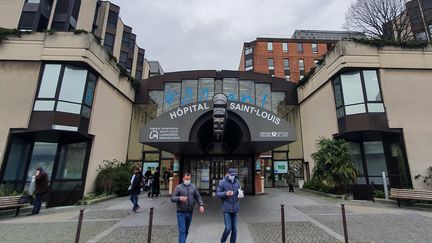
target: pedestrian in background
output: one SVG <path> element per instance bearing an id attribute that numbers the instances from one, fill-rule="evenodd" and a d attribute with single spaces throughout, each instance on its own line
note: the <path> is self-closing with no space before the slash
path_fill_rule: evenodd
<path id="1" fill-rule="evenodd" d="M 130 201 L 133 203 L 132 212 L 136 212 L 139 208 L 140 207 L 138 203 L 138 195 L 140 194 L 141 188 L 142 175 L 141 170 L 139 166 L 137 166 L 134 168 L 134 172 L 131 178 L 131 183 L 128 189 L 130 193 Z"/>
<path id="2" fill-rule="evenodd" d="M 196 202 L 200 205 L 199 210 L 201 214 L 204 213 L 204 204 L 199 192 L 195 185 L 191 183 L 191 176 L 189 173 L 185 173 L 183 177 L 183 183 L 177 185 L 173 194 L 172 193 L 171 201 L 177 204 L 177 213 L 178 229 L 179 233 L 178 242 L 181 243 L 185 243 L 188 235 L 189 229 L 192 219 L 195 202 Z"/>
<path id="3" fill-rule="evenodd" d="M 289 192 L 294 192 L 295 176 L 294 172 L 291 170 L 289 170 L 287 177 L 287 183 L 289 186 Z"/>
<path id="4" fill-rule="evenodd" d="M 152 188 L 151 197 L 152 199 L 154 194 L 155 196 L 156 194 L 156 199 L 159 196 L 160 192 L 160 171 L 159 167 L 157 167 L 155 172 L 153 176 Z"/>
<path id="5" fill-rule="evenodd" d="M 42 204 L 42 198 L 46 192 L 47 193 L 49 191 L 48 180 L 48 174 L 44 171 L 42 167 L 38 167 L 35 172 L 35 195 L 34 206 L 32 211 L 32 215 L 39 214 Z"/>
<path id="6" fill-rule="evenodd" d="M 231 167 L 228 171 L 227 176 L 225 176 L 223 180 L 221 180 L 217 189 L 216 196 L 222 199 L 222 209 L 224 218 L 225 228 L 221 238 L 221 242 L 225 243 L 229 235 L 231 232 L 230 242 L 235 243 L 237 238 L 237 216 L 239 209 L 240 203 L 239 198 L 243 197 L 243 193 L 241 189 L 240 183 L 237 176 L 237 170 Z"/>

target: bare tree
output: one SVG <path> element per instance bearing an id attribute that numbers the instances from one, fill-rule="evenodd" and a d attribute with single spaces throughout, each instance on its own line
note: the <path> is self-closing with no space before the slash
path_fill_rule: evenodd
<path id="1" fill-rule="evenodd" d="M 405 42 L 412 39 L 412 34 L 409 19 L 406 13 L 405 2 L 404 0 L 358 0 L 350 6 L 345 15 L 345 21 L 344 28 L 348 30 L 364 32 L 368 37 Z"/>

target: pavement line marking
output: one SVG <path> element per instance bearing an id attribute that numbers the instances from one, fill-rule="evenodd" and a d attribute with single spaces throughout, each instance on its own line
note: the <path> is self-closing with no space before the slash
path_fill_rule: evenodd
<path id="1" fill-rule="evenodd" d="M 121 225 L 122 220 L 120 220 L 120 221 L 110 227 L 97 235 L 93 238 L 87 241 L 87 243 L 95 243 L 111 233 L 111 232 L 117 228 Z"/>
<path id="2" fill-rule="evenodd" d="M 308 221 L 312 222 L 314 224 L 329 234 L 334 237 L 338 240 L 344 242 L 345 238 L 341 235 L 331 229 L 323 224 L 314 219 L 308 215 L 302 212 L 296 208 L 292 206 L 293 209 L 298 211 L 299 213 L 304 215 L 305 218 L 308 218 Z"/>

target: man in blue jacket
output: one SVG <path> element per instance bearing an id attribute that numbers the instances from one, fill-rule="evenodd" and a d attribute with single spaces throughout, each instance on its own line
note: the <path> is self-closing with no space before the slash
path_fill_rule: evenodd
<path id="1" fill-rule="evenodd" d="M 179 234 L 178 243 L 185 243 L 187 237 L 190 224 L 192 220 L 192 216 L 196 200 L 200 206 L 199 210 L 201 214 L 204 213 L 204 204 L 202 199 L 195 185 L 191 183 L 191 176 L 189 173 L 185 173 L 183 177 L 183 183 L 177 185 L 173 194 L 172 193 L 171 201 L 177 203 L 177 217 Z"/>
<path id="2" fill-rule="evenodd" d="M 224 179 L 220 181 L 217 191 L 216 196 L 222 199 L 222 207 L 224 218 L 225 228 L 221 238 L 221 242 L 225 243 L 230 233 L 231 233 L 230 243 L 235 243 L 237 236 L 237 215 L 239 208 L 240 204 L 238 195 L 239 193 L 240 183 L 237 176 L 237 170 L 231 167 L 228 171 L 227 175 Z"/>

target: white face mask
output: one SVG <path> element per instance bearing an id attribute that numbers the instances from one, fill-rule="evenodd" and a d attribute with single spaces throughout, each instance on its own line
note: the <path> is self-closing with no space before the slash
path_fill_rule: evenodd
<path id="1" fill-rule="evenodd" d="M 232 182 L 235 178 L 235 176 L 228 176 L 228 177 Z"/>
<path id="2" fill-rule="evenodd" d="M 191 181 L 189 180 L 184 180 L 183 182 L 186 186 L 190 185 Z"/>

